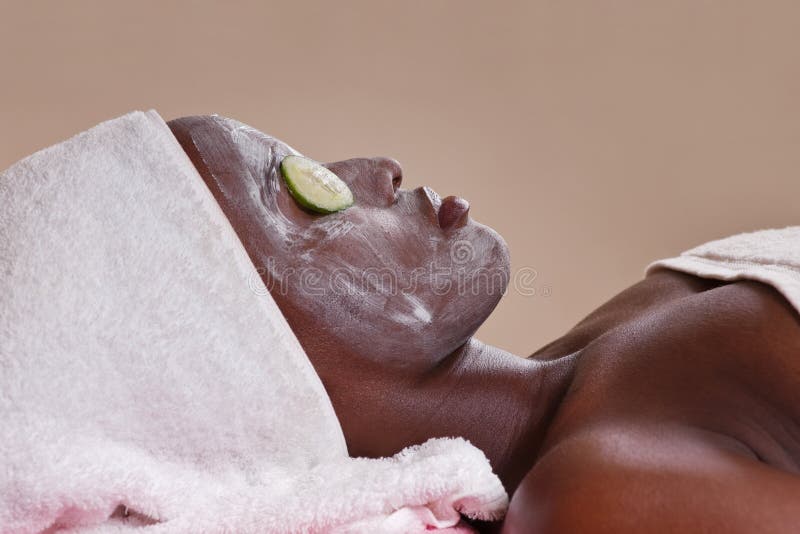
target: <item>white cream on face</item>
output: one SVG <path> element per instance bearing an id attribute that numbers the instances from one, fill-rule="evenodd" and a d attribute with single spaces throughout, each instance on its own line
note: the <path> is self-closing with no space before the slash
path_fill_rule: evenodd
<path id="1" fill-rule="evenodd" d="M 250 175 L 246 181 L 247 193 L 260 208 L 254 211 L 254 223 L 265 229 L 275 247 L 270 257 L 253 258 L 267 268 L 273 281 L 282 283 L 293 303 L 323 328 L 366 351 L 380 349 L 373 346 L 380 339 L 381 350 L 416 353 L 456 349 L 485 318 L 487 296 L 443 294 L 436 289 L 443 281 L 452 284 L 451 292 L 458 291 L 455 273 L 450 281 L 436 269 L 472 269 L 508 267 L 502 240 L 486 227 L 472 223 L 447 234 L 422 215 L 418 198 L 411 191 L 401 191 L 395 205 L 378 207 L 359 202 L 357 193 L 355 204 L 343 212 L 295 221 L 280 209 L 277 199 L 286 194 L 279 169 L 280 162 L 286 155 L 299 153 L 283 143 L 247 126 L 219 118 L 220 122 L 245 158 Z M 471 255 L 466 263 L 455 262 L 452 248 L 454 243 L 468 243 Z"/>

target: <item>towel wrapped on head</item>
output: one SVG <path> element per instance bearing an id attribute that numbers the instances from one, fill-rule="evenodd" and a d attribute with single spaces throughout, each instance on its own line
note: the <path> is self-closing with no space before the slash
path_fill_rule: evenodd
<path id="1" fill-rule="evenodd" d="M 460 515 L 488 520 L 502 517 L 508 497 L 482 452 L 462 439 L 434 439 L 385 459 L 349 459 L 342 430 L 320 380 L 274 301 L 260 284 L 260 278 L 222 211 L 159 114 L 137 112 L 109 121 L 21 161 L 0 175 L 0 454 L 0 533 L 145 531 L 150 532 L 409 532 L 463 527 Z"/>

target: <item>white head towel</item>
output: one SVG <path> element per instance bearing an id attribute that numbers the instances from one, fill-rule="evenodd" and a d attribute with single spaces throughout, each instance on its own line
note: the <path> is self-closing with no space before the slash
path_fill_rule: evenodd
<path id="1" fill-rule="evenodd" d="M 320 380 L 277 307 L 265 289 L 238 238 L 202 180 L 160 116 L 153 111 L 122 116 L 26 158 L 0 175 L 0 529 L 1 533 L 72 532 L 266 532 L 405 532 L 456 525 L 460 513 L 487 520 L 502 516 L 508 498 L 483 454 L 462 439 L 433 440 L 383 460 L 349 459 L 340 426 Z"/>

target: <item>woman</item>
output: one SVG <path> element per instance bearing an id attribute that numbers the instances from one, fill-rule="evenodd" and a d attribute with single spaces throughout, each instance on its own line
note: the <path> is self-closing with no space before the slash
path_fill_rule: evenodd
<path id="1" fill-rule="evenodd" d="M 351 456 L 382 456 L 434 436 L 461 435 L 485 451 L 513 498 L 502 532 L 792 532 L 800 519 L 800 480 L 795 477 L 800 459 L 800 321 L 790 304 L 772 287 L 756 282 L 724 283 L 661 269 L 619 294 L 558 339 L 524 359 L 475 340 L 472 335 L 495 307 L 508 281 L 509 265 L 505 244 L 496 233 L 468 218 L 468 203 L 453 196 L 441 200 L 429 189 L 401 190 L 402 171 L 396 161 L 387 158 L 353 159 L 326 165 L 352 188 L 357 203 L 343 212 L 322 216 L 303 211 L 283 186 L 277 164 L 293 150 L 281 142 L 234 121 L 213 115 L 172 120 L 170 127 L 219 202 L 324 383 L 343 428 Z"/>

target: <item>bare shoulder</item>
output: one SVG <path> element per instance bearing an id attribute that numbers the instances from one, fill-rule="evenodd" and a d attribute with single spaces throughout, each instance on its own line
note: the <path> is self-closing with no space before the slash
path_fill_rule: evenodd
<path id="1" fill-rule="evenodd" d="M 662 305 L 652 307 L 611 329 L 585 348 L 573 386 L 562 405 L 560 422 L 552 429 L 554 438 L 572 425 L 586 424 L 601 418 L 682 423 L 730 436 L 745 444 L 765 463 L 800 473 L 800 316 L 780 294 L 770 286 L 755 282 L 736 282 L 673 299 Z"/>
<path id="2" fill-rule="evenodd" d="M 800 420 L 800 319 L 794 309 L 773 288 L 753 281 L 695 287 L 690 280 L 668 277 L 657 282 L 669 291 L 669 298 L 661 299 L 646 285 L 622 298 L 623 308 L 608 304 L 606 310 L 583 324 L 616 318 L 583 350 L 576 377 L 556 416 L 535 465 L 514 494 L 504 532 L 654 532 L 794 532 L 800 520 Z"/>
<path id="3" fill-rule="evenodd" d="M 562 441 L 547 452 L 525 478 L 513 497 L 502 533 L 507 534 L 540 532 L 549 534 L 628 533 L 720 532 L 735 533 L 770 532 L 786 534 L 795 532 L 800 516 L 796 503 L 800 497 L 800 481 L 793 475 L 767 466 L 749 456 L 735 440 L 704 430 L 678 424 L 646 425 L 627 422 L 606 422 Z"/>

